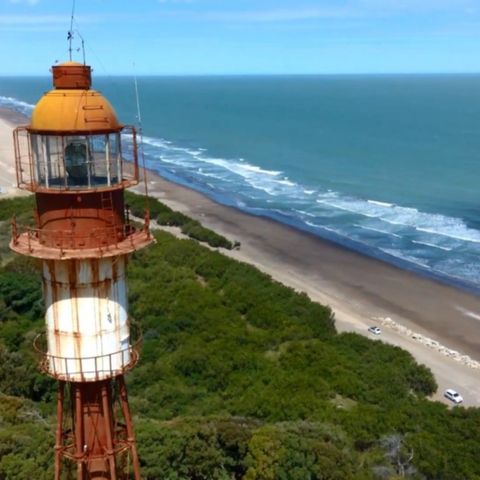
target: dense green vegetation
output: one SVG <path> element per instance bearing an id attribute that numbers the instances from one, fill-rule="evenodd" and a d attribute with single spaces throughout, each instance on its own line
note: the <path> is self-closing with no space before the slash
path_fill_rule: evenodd
<path id="1" fill-rule="evenodd" d="M 141 363 L 128 377 L 131 407 L 134 413 L 142 467 L 142 479 L 224 480 L 387 479 L 403 478 L 453 480 L 480 479 L 478 456 L 480 441 L 480 409 L 449 408 L 425 398 L 437 389 L 429 369 L 416 364 L 409 352 L 353 334 L 337 334 L 330 310 L 277 283 L 254 268 L 232 260 L 193 241 L 181 240 L 159 231 L 156 245 L 133 255 L 129 270 L 131 313 L 141 323 L 145 338 Z M 35 371 L 31 348 L 32 336 L 43 328 L 40 284 L 34 261 L 9 257 L 0 274 L 0 479 L 52 478 L 48 473 L 53 459 L 54 385 Z M 10 201 L 0 202 L 0 220 L 11 207 Z M 19 213 L 28 209 L 28 198 L 14 206 Z"/>
<path id="2" fill-rule="evenodd" d="M 153 198 L 148 198 L 148 206 L 150 211 L 151 219 L 161 225 L 179 227 L 182 233 L 193 239 L 206 243 L 212 247 L 218 247 L 227 249 L 231 249 L 239 246 L 238 242 L 233 243 L 226 238 L 209 229 L 204 227 L 197 221 L 179 212 L 174 211 L 166 205 Z M 127 191 L 125 195 L 126 203 L 131 213 L 136 217 L 143 218 L 146 204 L 145 196 L 138 195 Z"/>

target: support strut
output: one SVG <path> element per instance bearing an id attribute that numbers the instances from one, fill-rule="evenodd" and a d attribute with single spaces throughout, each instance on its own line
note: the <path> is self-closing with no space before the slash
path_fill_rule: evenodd
<path id="1" fill-rule="evenodd" d="M 55 451 L 55 480 L 61 480 L 64 463 L 69 462 L 76 466 L 76 480 L 140 480 L 140 468 L 124 376 L 119 376 L 112 379 L 95 382 L 66 384 L 63 380 L 58 383 L 56 440 Z M 120 409 L 115 409 L 115 403 L 112 393 L 116 387 L 119 392 Z M 70 390 L 70 396 L 66 399 L 65 391 L 66 385 Z M 116 411 L 121 411 L 121 415 L 115 416 Z M 130 461 L 125 461 L 126 456 L 130 457 Z"/>

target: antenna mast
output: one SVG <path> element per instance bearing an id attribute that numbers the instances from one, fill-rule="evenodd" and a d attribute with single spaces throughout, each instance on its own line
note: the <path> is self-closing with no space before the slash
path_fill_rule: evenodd
<path id="1" fill-rule="evenodd" d="M 76 32 L 80 38 L 81 40 L 81 46 L 83 58 L 83 64 L 86 65 L 85 45 L 85 43 L 84 39 L 80 33 L 79 30 L 76 30 Z M 78 48 L 77 51 L 79 50 Z"/>
<path id="2" fill-rule="evenodd" d="M 67 39 L 69 42 L 69 60 L 72 61 L 72 43 L 74 31 L 73 33 L 73 27 L 75 11 L 75 0 L 72 0 L 72 10 L 71 15 L 70 28 L 68 32 Z M 83 40 L 82 38 L 82 42 L 83 44 Z"/>
<path id="3" fill-rule="evenodd" d="M 148 194 L 149 196 L 148 188 L 147 175 L 145 161 L 144 145 L 143 136 L 143 128 L 142 123 L 140 103 L 138 85 L 136 72 L 135 67 L 135 63 L 133 63 L 134 75 L 134 80 L 135 92 L 137 111 L 137 117 L 139 129 L 140 144 L 139 146 L 141 156 L 143 173 L 144 177 L 145 191 L 145 209 L 147 213 L 149 209 Z"/>
<path id="4" fill-rule="evenodd" d="M 140 134 L 142 131 L 142 124 L 141 113 L 139 97 L 138 87 L 137 76 L 135 70 L 135 64 L 133 65 L 134 69 L 134 77 L 135 93 L 136 99 L 137 115 L 137 119 L 139 124 L 140 130 Z"/>

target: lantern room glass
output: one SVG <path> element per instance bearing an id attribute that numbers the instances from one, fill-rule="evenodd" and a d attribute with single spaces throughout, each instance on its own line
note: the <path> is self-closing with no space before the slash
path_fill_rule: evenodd
<path id="1" fill-rule="evenodd" d="M 33 174 L 36 184 L 41 187 L 56 189 L 83 189 L 114 186 L 122 182 L 121 133 L 111 133 L 98 135 L 76 135 L 66 136 L 31 134 L 31 149 L 33 160 Z"/>

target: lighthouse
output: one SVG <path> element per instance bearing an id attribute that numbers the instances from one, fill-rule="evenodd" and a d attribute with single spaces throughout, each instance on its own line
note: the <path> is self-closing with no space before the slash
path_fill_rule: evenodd
<path id="1" fill-rule="evenodd" d="M 55 447 L 55 480 L 60 480 L 74 471 L 77 480 L 96 479 L 109 480 L 140 479 L 139 464 L 124 375 L 138 363 L 141 333 L 128 313 L 126 271 L 129 254 L 152 243 L 146 209 L 144 224 L 131 225 L 125 207 L 123 190 L 139 183 L 139 171 L 135 128 L 120 124 L 113 109 L 103 95 L 91 88 L 91 67 L 79 63 L 67 62 L 52 67 L 53 88 L 40 99 L 33 111 L 30 124 L 16 129 L 14 133 L 15 157 L 18 187 L 34 193 L 36 202 L 33 224 L 24 226 L 12 221 L 11 247 L 16 253 L 40 259 L 45 307 L 45 333 L 35 338 L 34 347 L 39 354 L 41 371 L 58 381 L 57 420 Z"/>

